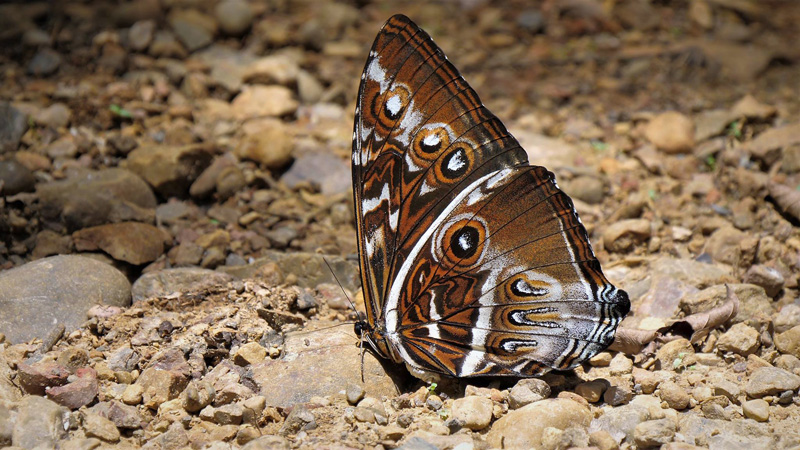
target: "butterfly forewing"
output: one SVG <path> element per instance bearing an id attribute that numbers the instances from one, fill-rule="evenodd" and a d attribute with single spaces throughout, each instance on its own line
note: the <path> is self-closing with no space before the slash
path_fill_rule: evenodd
<path id="1" fill-rule="evenodd" d="M 612 286 L 604 277 L 570 199 L 558 189 L 550 172 L 543 168 L 529 165 L 524 151 L 497 118 L 482 105 L 478 97 L 427 34 L 403 16 L 393 16 L 379 33 L 366 64 L 359 92 L 353 147 L 353 173 L 362 278 L 366 302 L 369 340 L 383 356 L 406 362 L 412 368 L 457 376 L 496 375 L 533 376 L 551 368 L 570 368 L 606 347 L 613 339 L 615 328 L 630 307 L 626 294 Z"/>

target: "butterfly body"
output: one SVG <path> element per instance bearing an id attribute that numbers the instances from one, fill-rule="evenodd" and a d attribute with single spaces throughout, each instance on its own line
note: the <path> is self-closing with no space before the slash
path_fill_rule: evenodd
<path id="1" fill-rule="evenodd" d="M 617 325 L 629 310 L 628 296 L 605 279 L 569 197 L 557 188 L 553 174 L 542 167 L 529 165 L 526 153 L 501 122 L 485 106 L 428 35 L 403 15 L 392 16 L 377 36 L 361 78 L 353 139 L 353 179 L 362 283 L 366 305 L 366 320 L 355 328 L 379 355 L 410 367 L 414 372 L 429 372 L 461 377 L 488 375 L 534 376 L 551 369 L 571 368 L 610 345 Z"/>

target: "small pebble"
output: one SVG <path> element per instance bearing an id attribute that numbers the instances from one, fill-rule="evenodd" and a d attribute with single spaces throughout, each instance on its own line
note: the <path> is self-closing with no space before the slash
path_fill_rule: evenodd
<path id="1" fill-rule="evenodd" d="M 769 418 L 769 405 L 764 399 L 755 399 L 747 401 L 742 404 L 742 409 L 744 416 L 759 422 L 766 422 Z"/>

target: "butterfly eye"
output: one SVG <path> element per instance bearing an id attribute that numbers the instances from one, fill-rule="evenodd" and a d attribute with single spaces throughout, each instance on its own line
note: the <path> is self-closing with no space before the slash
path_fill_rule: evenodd
<path id="1" fill-rule="evenodd" d="M 389 92 L 381 99 L 379 96 L 378 101 L 383 101 L 383 116 L 389 121 L 393 122 L 397 120 L 402 116 L 409 101 L 409 91 L 402 86 L 397 86 Z"/>
<path id="2" fill-rule="evenodd" d="M 460 259 L 465 259 L 474 255 L 478 248 L 479 231 L 475 228 L 470 226 L 465 226 L 451 236 L 450 248 L 455 256 Z"/>
<path id="3" fill-rule="evenodd" d="M 456 219 L 445 226 L 442 233 L 436 237 L 438 245 L 437 256 L 443 267 L 460 267 L 464 268 L 473 266 L 479 263 L 487 244 L 486 240 L 487 232 L 486 227 L 481 218 L 475 217 Z"/>
<path id="4" fill-rule="evenodd" d="M 451 180 L 459 178 L 469 170 L 470 164 L 469 149 L 463 145 L 459 145 L 442 159 L 441 166 L 441 172 L 444 177 Z"/>

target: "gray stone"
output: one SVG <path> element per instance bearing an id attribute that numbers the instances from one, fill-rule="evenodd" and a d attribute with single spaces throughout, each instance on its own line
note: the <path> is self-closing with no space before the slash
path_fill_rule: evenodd
<path id="1" fill-rule="evenodd" d="M 314 288 L 323 283 L 337 283 L 323 260 L 323 255 L 313 253 L 293 252 L 265 251 L 263 257 L 245 266 L 224 266 L 216 269 L 239 278 L 251 278 L 259 276 L 262 268 L 271 264 L 276 264 L 285 275 L 294 275 L 297 279 L 298 286 Z M 352 292 L 357 291 L 360 285 L 360 278 L 358 274 L 358 265 L 338 256 L 326 255 L 325 257 L 344 288 Z"/>
<path id="2" fill-rule="evenodd" d="M 219 3 L 215 9 L 216 17 L 219 23 L 221 31 L 228 35 L 239 36 L 248 30 L 252 24 L 254 16 L 252 9 L 246 1 L 240 0 L 226 0 Z"/>
<path id="3" fill-rule="evenodd" d="M 149 46 L 152 41 L 156 25 L 154 20 L 142 20 L 144 21 L 139 21 L 133 24 L 129 30 L 128 35 L 128 41 L 132 49 L 138 51 L 143 51 Z"/>
<path id="4" fill-rule="evenodd" d="M 785 370 L 774 367 L 759 367 L 753 371 L 745 387 L 745 392 L 752 398 L 760 398 L 769 395 L 776 395 L 786 391 L 796 391 L 800 386 L 800 376 L 796 375 Z"/>
<path id="5" fill-rule="evenodd" d="M 267 435 L 249 442 L 244 447 L 243 445 L 242 450 L 290 450 L 290 444 L 288 440 L 281 436 L 275 436 Z"/>
<path id="6" fill-rule="evenodd" d="M 20 140 L 28 128 L 28 121 L 26 115 L 7 102 L 0 102 L 0 154 L 8 152 L 12 152 L 18 149 Z"/>
<path id="7" fill-rule="evenodd" d="M 213 41 L 213 27 L 217 24 L 214 24 L 212 19 L 195 10 L 176 10 L 171 13 L 169 17 L 169 22 L 178 39 L 183 43 L 190 52 L 199 49 L 208 45 Z"/>
<path id="8" fill-rule="evenodd" d="M 302 430 L 310 430 L 316 428 L 317 425 L 315 417 L 311 410 L 304 404 L 299 404 L 294 406 L 294 407 L 285 420 L 278 433 L 282 436 L 293 435 Z"/>
<path id="9" fill-rule="evenodd" d="M 545 399 L 549 397 L 551 393 L 550 386 L 543 380 L 536 378 L 521 379 L 510 391 L 508 400 L 510 409 L 518 409 L 531 403 Z"/>
<path id="10" fill-rule="evenodd" d="M 785 282 L 784 278 L 779 271 L 773 268 L 762 265 L 752 265 L 747 271 L 744 276 L 743 281 L 750 284 L 761 286 L 769 297 L 776 297 L 783 288 Z"/>
<path id="11" fill-rule="evenodd" d="M 314 396 L 323 397 L 336 394 L 349 384 L 362 384 L 361 350 L 353 344 L 355 337 L 350 329 L 335 327 L 321 330 L 304 330 L 303 334 L 288 334 L 284 343 L 284 351 L 281 359 L 269 359 L 251 366 L 252 376 L 268 406 L 286 408 L 294 404 L 308 402 Z M 368 351 L 364 356 L 363 376 L 366 395 L 377 398 L 396 395 L 396 387 L 377 359 Z M 281 385 L 291 385 L 293 389 L 274 389 Z"/>
<path id="12" fill-rule="evenodd" d="M 641 405 L 635 404 L 629 404 L 609 409 L 601 416 L 592 420 L 591 424 L 589 428 L 590 433 L 602 430 L 607 431 L 617 442 L 626 441 L 630 443 L 634 443 L 634 435 L 636 426 L 645 421 L 651 419 L 648 409 Z"/>
<path id="13" fill-rule="evenodd" d="M 44 338 L 56 324 L 63 324 L 69 333 L 85 321 L 87 311 L 96 304 L 102 304 L 123 307 L 130 305 L 130 285 L 126 277 L 114 267 L 91 258 L 76 256 L 52 256 L 0 273 L 0 330 L 11 342 L 18 343 L 28 341 L 36 337 Z"/>
<path id="14" fill-rule="evenodd" d="M 30 192 L 34 190 L 35 184 L 35 179 L 31 171 L 15 160 L 11 159 L 12 160 L 0 161 L 0 194 L 4 196 L 9 195 L 13 195 L 22 192 Z"/>
<path id="15" fill-rule="evenodd" d="M 68 410 L 45 398 L 34 396 L 26 396 L 19 402 L 17 420 L 13 427 L 12 442 L 14 446 L 31 449 L 40 446 L 53 449 L 57 441 L 66 435 L 64 421 L 68 414 Z"/>
<path id="16" fill-rule="evenodd" d="M 177 292 L 197 292 L 211 287 L 224 285 L 232 281 L 234 277 L 228 274 L 212 270 L 197 268 L 178 268 L 174 269 L 166 269 L 144 274 L 134 282 L 132 289 L 132 298 L 134 303 L 153 297 L 162 297 Z"/>
<path id="17" fill-rule="evenodd" d="M 60 54 L 53 50 L 48 48 L 43 48 L 36 53 L 28 64 L 27 70 L 29 74 L 36 76 L 46 76 L 54 73 L 59 67 L 62 61 L 62 58 Z"/>
<path id="18" fill-rule="evenodd" d="M 634 434 L 634 438 L 636 445 L 640 448 L 654 447 L 669 443 L 673 440 L 676 432 L 676 425 L 673 419 L 669 418 L 652 420 L 641 423 L 635 427 Z"/>
<path id="19" fill-rule="evenodd" d="M 292 187 L 304 182 L 310 182 L 319 186 L 322 193 L 328 195 L 333 195 L 351 191 L 351 178 L 345 175 L 350 171 L 347 162 L 329 152 L 315 152 L 300 154 L 286 173 L 281 177 L 281 181 Z"/>
<path id="20" fill-rule="evenodd" d="M 40 202 L 40 212 L 47 221 L 63 222 L 70 231 L 107 223 L 119 222 L 131 220 L 153 224 L 155 215 L 156 198 L 149 186 L 139 177 L 128 171 L 120 169 L 105 169 L 98 171 L 85 171 L 66 180 L 37 185 L 37 192 Z"/>

